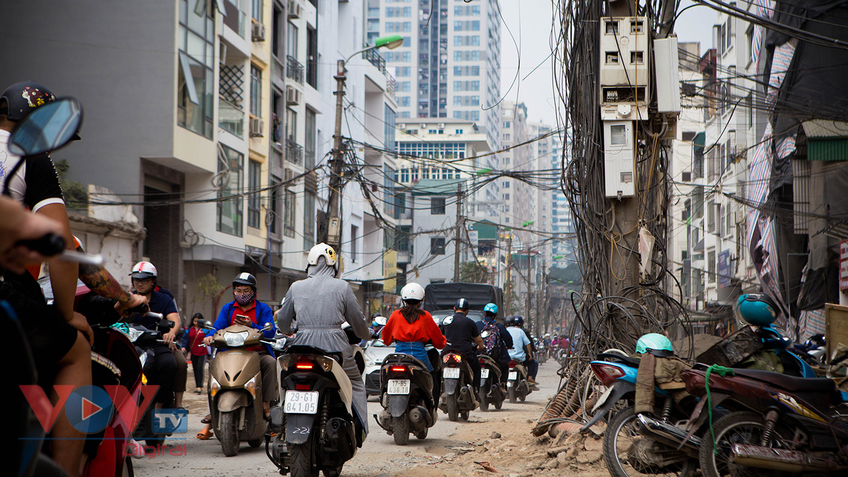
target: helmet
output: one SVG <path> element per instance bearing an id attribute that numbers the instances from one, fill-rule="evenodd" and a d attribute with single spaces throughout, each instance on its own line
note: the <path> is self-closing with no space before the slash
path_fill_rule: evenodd
<path id="1" fill-rule="evenodd" d="M 143 261 L 135 264 L 132 269 L 131 273 L 129 275 L 133 278 L 143 279 L 146 278 L 158 278 L 158 273 L 156 267 L 150 262 Z"/>
<path id="2" fill-rule="evenodd" d="M 47 88 L 33 81 L 23 81 L 10 86 L 4 91 L 0 97 L 0 103 L 5 103 L 0 109 L 0 114 L 5 114 L 10 121 L 20 121 L 33 110 L 38 107 L 45 104 L 56 100 L 56 96 Z"/>
<path id="3" fill-rule="evenodd" d="M 744 294 L 739 297 L 737 303 L 737 311 L 742 319 L 749 324 L 757 326 L 767 326 L 771 324 L 775 321 L 780 310 L 778 306 L 768 295 L 760 293 L 752 293 L 750 294 Z"/>
<path id="4" fill-rule="evenodd" d="M 484 312 L 488 312 L 493 314 L 497 314 L 498 310 L 498 308 L 496 304 L 492 303 L 488 303 L 484 308 Z"/>
<path id="5" fill-rule="evenodd" d="M 468 310 L 470 307 L 468 300 L 464 298 L 459 298 L 455 303 L 454 308 L 458 310 Z"/>
<path id="6" fill-rule="evenodd" d="M 674 351 L 670 340 L 664 335 L 656 333 L 648 333 L 639 338 L 636 344 L 636 354 L 643 354 L 650 351 L 654 354 L 660 356 L 668 356 L 673 355 Z"/>
<path id="7" fill-rule="evenodd" d="M 307 259 L 308 265 L 318 265 L 318 260 L 321 256 L 325 257 L 327 265 L 333 267 L 338 271 L 338 257 L 334 249 L 330 246 L 324 243 L 321 243 L 314 246 L 310 251 Z"/>
<path id="8" fill-rule="evenodd" d="M 386 325 L 387 321 L 387 318 L 377 313 L 376 312 L 372 318 L 372 326 L 382 326 Z"/>
<path id="9" fill-rule="evenodd" d="M 234 289 L 237 285 L 242 285 L 251 286 L 255 291 L 257 287 L 257 281 L 254 275 L 250 273 L 246 272 L 241 272 L 234 278 L 232 284 Z"/>
<path id="10" fill-rule="evenodd" d="M 551 336 L 551 334 L 549 333 L 545 333 L 544 336 L 544 338 L 550 338 Z"/>
<path id="11" fill-rule="evenodd" d="M 420 301 L 424 299 L 425 294 L 425 290 L 421 285 L 417 283 L 412 282 L 407 284 L 402 288 L 401 293 L 401 297 L 403 301 L 410 300 L 415 300 Z"/>
<path id="12" fill-rule="evenodd" d="M 514 317 L 506 317 L 504 321 L 504 325 L 508 327 L 513 326 L 515 326 L 514 319 Z"/>
<path id="13" fill-rule="evenodd" d="M 518 315 L 513 318 L 513 322 L 515 326 L 523 326 L 524 322 L 523 317 L 519 315 Z"/>

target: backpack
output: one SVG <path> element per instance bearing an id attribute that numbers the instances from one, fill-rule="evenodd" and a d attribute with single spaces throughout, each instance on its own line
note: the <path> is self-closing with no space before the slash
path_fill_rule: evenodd
<path id="1" fill-rule="evenodd" d="M 490 322 L 486 321 L 481 333 L 482 339 L 485 349 L 485 353 L 495 359 L 499 359 L 501 352 L 501 346 L 502 340 L 500 334 L 499 328 L 496 321 L 492 321 Z M 484 338 L 482 335 L 488 331 L 488 333 Z"/>

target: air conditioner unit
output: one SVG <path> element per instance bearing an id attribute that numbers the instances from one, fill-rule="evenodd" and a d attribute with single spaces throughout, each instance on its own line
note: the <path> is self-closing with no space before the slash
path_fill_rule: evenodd
<path id="1" fill-rule="evenodd" d="M 439 129 L 444 129 L 445 125 L 444 123 L 439 123 L 438 126 Z"/>
<path id="2" fill-rule="evenodd" d="M 292 19 L 293 18 L 300 18 L 302 15 L 302 6 L 296 1 L 292 0 L 288 2 L 288 18 Z"/>
<path id="3" fill-rule="evenodd" d="M 406 125 L 405 123 L 401 123 L 397 125 L 398 128 L 402 130 L 406 129 Z"/>
<path id="4" fill-rule="evenodd" d="M 420 123 L 420 128 L 422 129 L 426 129 L 427 127 L 427 125 L 423 123 L 421 125 Z"/>
<path id="5" fill-rule="evenodd" d="M 256 42 L 260 42 L 265 40 L 265 27 L 263 24 L 256 22 L 252 22 L 252 41 Z"/>
<path id="6" fill-rule="evenodd" d="M 287 104 L 292 104 L 296 105 L 301 103 L 301 92 L 293 87 L 291 86 L 287 86 L 286 91 L 286 96 Z"/>
<path id="7" fill-rule="evenodd" d="M 249 132 L 251 137 L 264 137 L 264 121 L 260 118 L 250 118 L 250 123 Z"/>

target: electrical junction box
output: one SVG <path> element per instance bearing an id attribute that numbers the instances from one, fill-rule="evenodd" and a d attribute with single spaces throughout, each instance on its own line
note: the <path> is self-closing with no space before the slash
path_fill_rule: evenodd
<path id="1" fill-rule="evenodd" d="M 659 113 L 677 113 L 681 112 L 680 97 L 678 42 L 676 36 L 654 40 L 654 59 L 657 90 L 657 107 Z"/>
<path id="2" fill-rule="evenodd" d="M 606 197 L 613 198 L 631 197 L 635 195 L 635 167 L 634 146 L 635 140 L 634 129 L 635 121 L 604 121 L 604 157 L 605 187 Z"/>
<path id="3" fill-rule="evenodd" d="M 650 64 L 650 37 L 649 24 L 646 17 L 637 16 L 633 17 L 602 17 L 600 32 L 600 74 L 602 119 L 607 120 L 627 119 L 632 120 L 647 120 L 651 79 Z M 626 117 L 622 117 L 621 112 L 614 109 L 607 109 L 623 103 L 631 105 L 631 109 Z"/>

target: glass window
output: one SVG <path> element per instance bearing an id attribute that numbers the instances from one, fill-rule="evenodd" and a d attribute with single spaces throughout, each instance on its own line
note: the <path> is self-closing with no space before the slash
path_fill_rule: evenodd
<path id="1" fill-rule="evenodd" d="M 251 160 L 249 161 L 248 180 L 248 227 L 260 228 L 260 213 L 261 195 L 259 191 L 261 188 L 261 163 Z"/>
<path id="2" fill-rule="evenodd" d="M 259 23 L 262 23 L 263 13 L 263 4 L 262 0 L 252 0 L 252 12 L 251 10 L 252 18 Z"/>
<path id="3" fill-rule="evenodd" d="M 299 58 L 298 57 L 298 29 L 295 25 L 288 21 L 287 46 L 287 55 L 295 59 Z"/>
<path id="4" fill-rule="evenodd" d="M 295 192 L 286 189 L 284 199 L 284 234 L 289 237 L 295 237 L 296 200 L 296 196 Z"/>
<path id="5" fill-rule="evenodd" d="M 611 136 L 610 140 L 612 145 L 627 145 L 626 130 L 626 125 L 612 125 L 610 128 Z"/>
<path id="6" fill-rule="evenodd" d="M 431 237 L 430 247 L 430 251 L 431 255 L 445 255 L 445 237 Z"/>
<path id="7" fill-rule="evenodd" d="M 433 197 L 431 200 L 431 215 L 444 215 L 446 207 L 445 202 L 445 198 L 441 198 Z"/>
<path id="8" fill-rule="evenodd" d="M 296 142 L 297 140 L 297 113 L 291 109 L 286 108 L 286 140 Z"/>
<path id="9" fill-rule="evenodd" d="M 358 250 L 358 227 L 355 225 L 351 225 L 350 230 L 351 237 L 350 238 L 351 262 L 355 263 L 357 258 Z"/>
<path id="10" fill-rule="evenodd" d="M 222 184 L 218 192 L 218 198 L 239 196 L 242 192 L 242 179 L 244 155 L 222 144 L 219 151 L 218 172 Z M 242 200 L 238 198 L 219 200 L 217 204 L 217 231 L 236 236 L 242 236 Z"/>
<path id="11" fill-rule="evenodd" d="M 384 112 L 384 144 L 387 149 L 394 150 L 396 149 L 395 140 L 395 134 L 396 112 L 387 105 L 385 105 Z"/>
<path id="12" fill-rule="evenodd" d="M 305 168 L 310 169 L 315 166 L 316 142 L 316 115 L 311 109 L 307 108 L 305 115 L 305 126 L 304 163 Z"/>
<path id="13" fill-rule="evenodd" d="M 251 64 L 251 71 L 250 98 L 251 98 L 250 105 L 250 114 L 256 117 L 261 117 L 262 95 L 261 93 L 262 89 L 262 72 L 260 68 L 253 64 Z"/>
<path id="14" fill-rule="evenodd" d="M 304 221 L 303 244 L 304 250 L 309 250 L 315 243 L 315 227 L 316 223 L 315 204 L 315 194 L 311 192 L 305 192 L 304 197 L 304 213 L 303 215 Z"/>
<path id="15" fill-rule="evenodd" d="M 215 79 L 212 69 L 214 65 L 214 47 L 210 40 L 215 38 L 214 24 L 211 20 L 211 2 L 199 0 L 190 2 L 192 6 L 181 12 L 178 36 L 179 56 L 177 103 L 178 109 L 177 121 L 179 125 L 208 138 L 212 138 L 213 100 L 215 92 Z"/>

